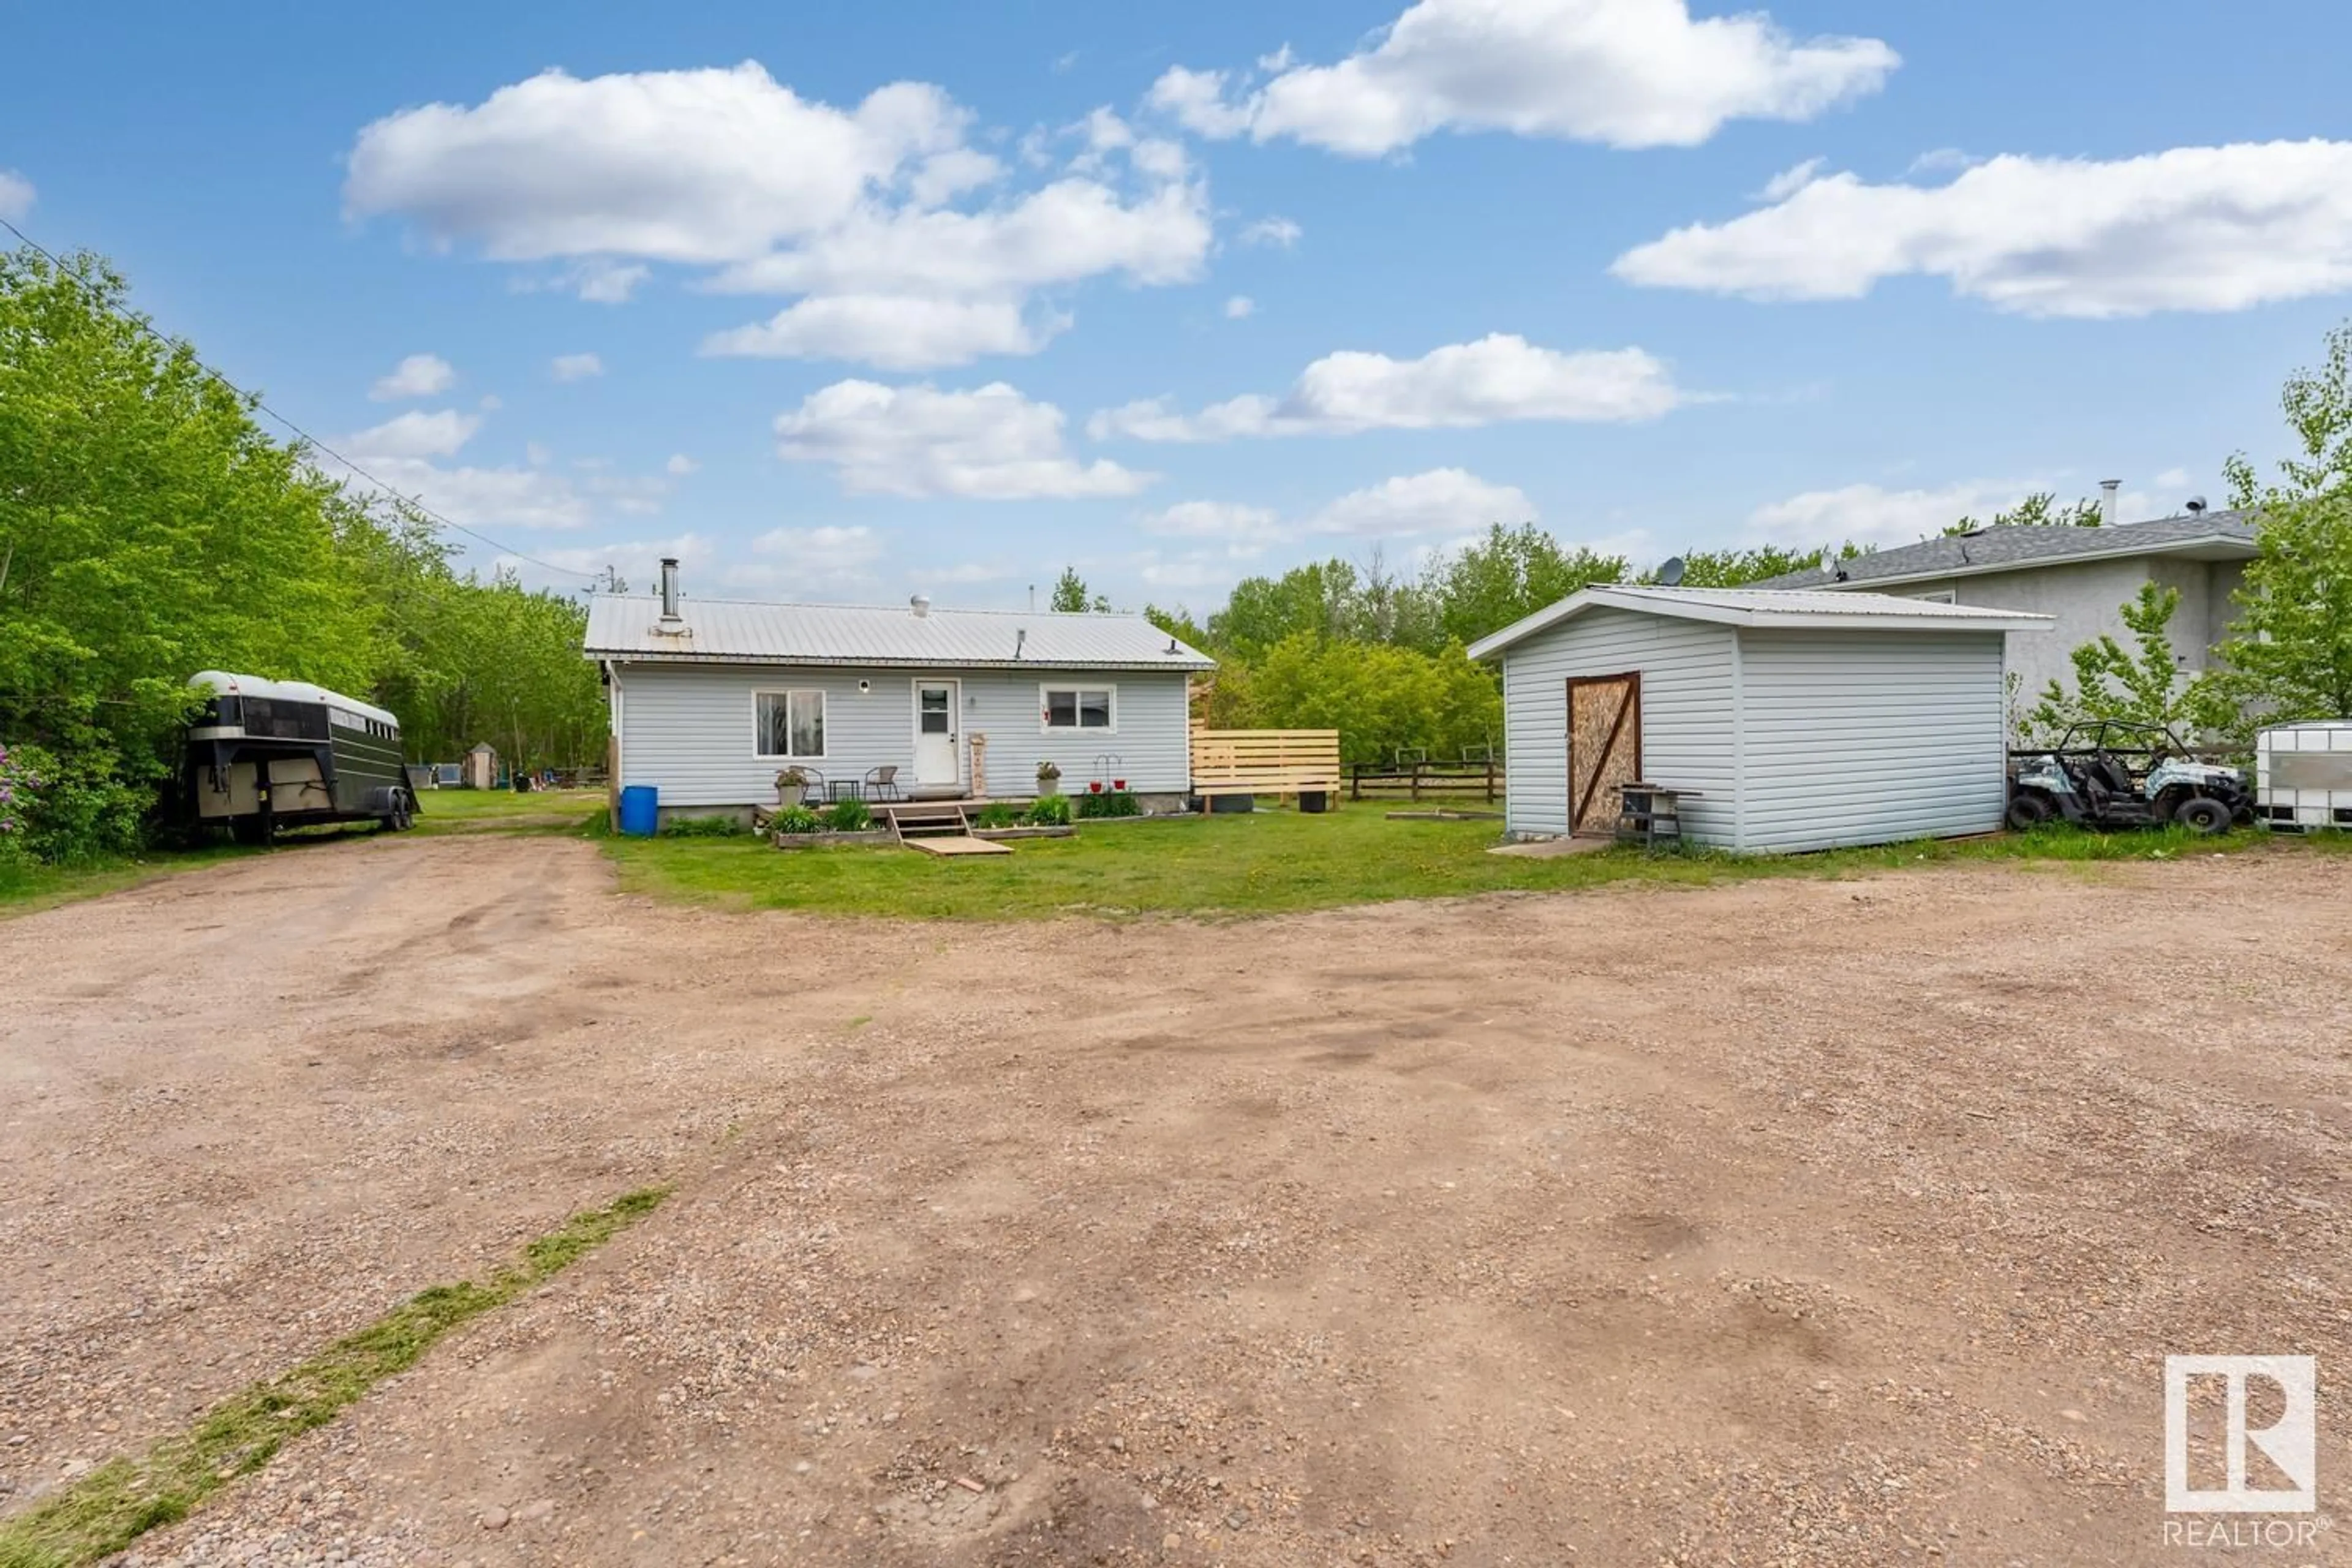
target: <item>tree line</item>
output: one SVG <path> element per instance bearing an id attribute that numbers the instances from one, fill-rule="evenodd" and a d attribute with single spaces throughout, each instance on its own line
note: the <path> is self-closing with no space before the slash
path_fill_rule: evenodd
<path id="1" fill-rule="evenodd" d="M 411 759 L 451 758 L 485 739 L 520 765 L 570 764 L 603 756 L 604 712 L 595 670 L 579 656 L 585 610 L 572 599 L 457 571 L 435 528 L 397 501 L 353 493 L 313 468 L 302 443 L 277 441 L 255 419 L 256 402 L 206 370 L 188 345 L 162 339 L 129 309 L 125 279 L 100 258 L 83 254 L 57 264 L 30 248 L 0 255 L 0 852 L 58 860 L 128 852 L 152 837 L 189 702 L 188 676 L 205 668 L 310 682 L 376 702 L 399 716 Z"/>

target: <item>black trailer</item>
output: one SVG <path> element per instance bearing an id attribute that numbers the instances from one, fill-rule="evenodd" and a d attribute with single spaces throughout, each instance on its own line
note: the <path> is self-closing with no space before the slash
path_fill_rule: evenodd
<path id="1" fill-rule="evenodd" d="M 186 729 L 180 781 L 188 816 L 200 828 L 226 827 L 239 842 L 267 843 L 281 827 L 366 821 L 397 831 L 412 826 L 417 803 L 405 773 L 398 721 L 388 710 L 310 685 L 205 670 L 189 683 L 209 693 L 204 709 Z"/>

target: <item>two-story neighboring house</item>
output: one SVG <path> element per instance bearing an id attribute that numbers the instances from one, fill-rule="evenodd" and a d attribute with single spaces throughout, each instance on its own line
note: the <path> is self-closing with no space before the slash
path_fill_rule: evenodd
<path id="1" fill-rule="evenodd" d="M 2133 647 L 2119 611 L 2150 581 L 2179 589 L 2180 599 L 2169 628 L 2175 653 L 2185 671 L 2207 668 L 2236 611 L 2231 595 L 2242 581 L 2244 563 L 2257 553 L 2254 523 L 2242 513 L 2221 510 L 2105 527 L 2040 526 L 1992 527 L 1880 551 L 1753 584 L 1761 588 L 1855 590 L 2053 616 L 2048 632 L 2009 637 L 2008 659 L 2021 698 L 2030 704 L 2053 678 L 2072 686 L 2072 650 L 2105 633 Z"/>

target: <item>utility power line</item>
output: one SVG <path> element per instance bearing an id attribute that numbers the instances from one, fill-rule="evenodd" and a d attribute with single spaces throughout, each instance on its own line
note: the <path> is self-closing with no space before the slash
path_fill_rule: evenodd
<path id="1" fill-rule="evenodd" d="M 435 523 L 471 538 L 504 554 L 549 571 L 594 583 L 605 579 L 609 573 L 592 573 L 563 567 L 526 554 L 435 510 L 416 497 L 406 495 L 270 406 L 194 353 L 193 346 L 171 338 L 137 315 L 118 309 L 112 313 L 168 348 L 187 349 L 201 370 L 233 391 L 306 444 L 386 493 L 401 500 Z M 0 226 L 61 271 L 69 271 L 63 260 L 5 217 L 0 217 Z"/>

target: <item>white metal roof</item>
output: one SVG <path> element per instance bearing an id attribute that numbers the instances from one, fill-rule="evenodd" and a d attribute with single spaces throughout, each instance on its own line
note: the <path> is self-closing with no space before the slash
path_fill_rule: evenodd
<path id="1" fill-rule="evenodd" d="M 307 682 L 276 680 L 208 669 L 193 676 L 187 684 L 192 688 L 209 688 L 217 694 L 248 696 L 259 699 L 328 704 L 397 728 L 399 721 L 394 714 L 371 704 Z"/>
<path id="2" fill-rule="evenodd" d="M 1209 669 L 1215 662 L 1138 615 L 940 609 L 919 615 L 911 608 L 688 599 L 681 603 L 682 631 L 663 630 L 657 596 L 598 595 L 592 600 L 583 651 L 590 657 L 612 659 L 861 666 Z"/>
<path id="3" fill-rule="evenodd" d="M 1738 588 L 1707 589 L 1595 584 L 1475 643 L 1466 650 L 1472 658 L 1486 658 L 1527 637 L 1588 610 L 1605 607 L 1745 626 L 1818 629 L 2032 631 L 2046 629 L 2053 616 L 1867 593 Z"/>

